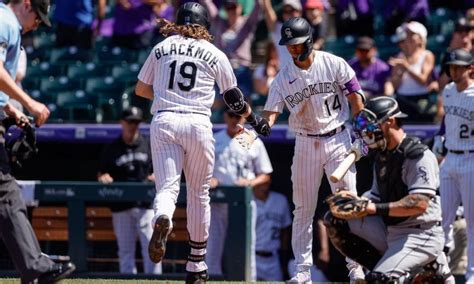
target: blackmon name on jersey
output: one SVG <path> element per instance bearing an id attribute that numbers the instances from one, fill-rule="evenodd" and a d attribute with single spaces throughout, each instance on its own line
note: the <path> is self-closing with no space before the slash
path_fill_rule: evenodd
<path id="1" fill-rule="evenodd" d="M 305 99 L 307 99 L 314 95 L 318 94 L 327 93 L 336 93 L 340 88 L 338 84 L 335 80 L 334 82 L 321 82 L 313 84 L 310 84 L 302 90 L 291 95 L 286 96 L 285 99 L 290 107 L 293 108 Z"/>
<path id="2" fill-rule="evenodd" d="M 219 61 L 219 58 L 211 53 L 212 52 L 201 47 L 196 47 L 193 45 L 185 43 L 170 43 L 169 50 L 165 49 L 163 45 L 157 47 L 154 51 L 156 59 L 158 60 L 163 57 L 173 55 L 182 55 L 199 59 L 207 62 L 211 68 L 215 66 Z"/>

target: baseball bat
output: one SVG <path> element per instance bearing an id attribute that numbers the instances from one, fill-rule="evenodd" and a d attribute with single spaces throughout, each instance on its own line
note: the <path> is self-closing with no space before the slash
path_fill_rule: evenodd
<path id="1" fill-rule="evenodd" d="M 351 152 L 339 165 L 334 171 L 331 175 L 330 178 L 331 182 L 335 183 L 340 181 L 344 176 L 348 170 L 356 160 L 356 154 L 353 152 Z"/>

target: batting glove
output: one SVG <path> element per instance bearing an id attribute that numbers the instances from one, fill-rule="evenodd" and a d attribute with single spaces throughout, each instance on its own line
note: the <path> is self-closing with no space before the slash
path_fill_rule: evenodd
<path id="1" fill-rule="evenodd" d="M 432 152 L 439 158 L 440 158 L 444 157 L 446 153 L 446 149 L 444 145 L 445 139 L 445 137 L 444 136 L 436 135 L 434 138 L 434 142 L 432 148 Z"/>

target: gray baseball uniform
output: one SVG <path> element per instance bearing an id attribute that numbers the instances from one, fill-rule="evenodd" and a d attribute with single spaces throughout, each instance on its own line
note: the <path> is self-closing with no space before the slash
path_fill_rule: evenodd
<path id="1" fill-rule="evenodd" d="M 456 213 L 458 206 L 462 203 L 464 207 L 464 214 L 467 224 L 467 236 L 474 236 L 474 206 L 472 205 L 474 201 L 474 194 L 472 194 L 472 186 L 474 183 L 474 83 L 461 92 L 457 91 L 455 83 L 450 83 L 445 88 L 443 92 L 443 101 L 445 113 L 446 139 L 445 145 L 448 150 L 448 153 L 440 167 L 441 184 L 440 188 L 443 223 L 443 229 L 447 235 L 452 229 L 452 225 L 456 217 Z M 468 259 L 468 263 L 466 271 L 466 279 L 469 281 L 474 281 L 474 243 L 468 239 L 467 251 Z"/>
<path id="2" fill-rule="evenodd" d="M 214 164 L 214 141 L 210 117 L 215 95 L 215 83 L 222 92 L 236 85 L 236 79 L 227 56 L 208 41 L 193 39 L 175 35 L 165 39 L 153 48 L 138 76 L 139 80 L 148 85 L 153 85 L 154 98 L 151 110 L 153 117 L 150 130 L 153 166 L 156 179 L 156 194 L 154 202 L 155 218 L 163 214 L 172 219 L 179 191 L 182 170 L 186 176 L 187 194 L 187 227 L 190 237 L 191 252 L 186 267 L 186 271 L 197 272 L 206 270 L 207 266 L 204 261 L 195 261 L 196 255 L 200 260 L 205 255 L 210 219 L 209 190 Z"/>
<path id="3" fill-rule="evenodd" d="M 226 129 L 215 134 L 215 152 L 216 158 L 213 176 L 218 180 L 219 185 L 228 186 L 234 186 L 239 179 L 253 179 L 260 174 L 271 174 L 273 170 L 268 154 L 262 141 L 258 137 L 248 151 L 241 147 L 237 141 L 229 136 Z M 211 206 L 211 216 L 210 235 L 208 241 L 208 252 L 206 259 L 210 274 L 222 274 L 222 258 L 224 251 L 225 241 L 228 224 L 228 208 L 227 204 L 221 203 L 213 203 Z M 252 241 L 252 277 L 255 281 L 257 275 L 255 260 L 255 240 Z M 256 206 L 252 203 L 254 222 L 253 236 L 252 239 L 255 239 Z"/>
<path id="4" fill-rule="evenodd" d="M 409 194 L 425 194 L 431 196 L 428 208 L 423 214 L 409 217 L 371 216 L 348 222 L 352 232 L 367 240 L 378 250 L 383 254 L 382 258 L 375 267 L 374 271 L 398 278 L 403 277 L 412 272 L 435 260 L 441 265 L 443 276 L 450 273 L 446 258 L 443 252 L 444 242 L 444 234 L 440 225 L 441 217 L 440 198 L 436 194 L 439 183 L 439 170 L 435 155 L 429 150 L 425 150 L 423 154 L 416 158 L 405 158 L 400 146 L 392 152 L 387 150 L 377 154 L 374 167 L 375 171 L 375 178 L 372 188 L 368 197 L 375 202 L 385 203 L 398 201 Z"/>
<path id="5" fill-rule="evenodd" d="M 309 69 L 305 70 L 298 68 L 292 61 L 285 65 L 277 75 L 271 86 L 264 110 L 281 113 L 285 105 L 290 112 L 289 121 L 289 128 L 296 133 L 295 147 L 292 167 L 293 199 L 295 206 L 292 233 L 292 243 L 297 271 L 307 270 L 313 265 L 312 250 L 312 225 L 318 197 L 318 192 L 324 172 L 331 174 L 345 157 L 345 153 L 350 149 L 351 145 L 350 133 L 344 126 L 345 121 L 349 119 L 350 109 L 346 95 L 357 91 L 361 91 L 353 70 L 342 58 L 325 52 L 313 51 L 315 55 L 313 62 Z M 331 183 L 332 191 L 344 187 L 356 193 L 356 185 L 355 166 L 352 166 L 342 180 L 337 183 Z"/>

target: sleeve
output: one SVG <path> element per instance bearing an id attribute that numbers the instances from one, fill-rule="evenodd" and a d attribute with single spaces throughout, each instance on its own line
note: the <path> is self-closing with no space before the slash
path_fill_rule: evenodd
<path id="1" fill-rule="evenodd" d="M 236 77 L 233 71 L 233 69 L 229 60 L 226 55 L 222 53 L 221 58 L 216 66 L 217 66 L 216 78 L 216 82 L 219 88 L 221 94 L 225 91 L 233 87 L 237 86 L 237 82 Z M 244 94 L 245 97 L 245 95 L 249 96 L 251 94 Z"/>
<path id="2" fill-rule="evenodd" d="M 283 214 L 282 225 L 281 229 L 285 228 L 291 225 L 292 223 L 292 221 L 290 213 L 289 205 L 288 201 L 284 195 L 281 195 L 282 205 L 282 212 Z"/>
<path id="3" fill-rule="evenodd" d="M 154 54 L 154 48 L 150 53 L 147 59 L 141 69 L 138 75 L 138 79 L 144 83 L 149 85 L 153 85 L 154 77 L 154 67 L 156 62 L 156 58 Z"/>
<path id="4" fill-rule="evenodd" d="M 262 141 L 258 138 L 257 139 L 253 145 L 256 147 L 252 147 L 254 153 L 254 157 L 253 162 L 254 171 L 256 175 L 261 174 L 269 174 L 273 172 L 273 169 L 266 149 Z"/>
<path id="5" fill-rule="evenodd" d="M 282 113 L 285 105 L 283 98 L 284 97 L 282 93 L 281 94 L 281 89 L 278 85 L 278 81 L 279 76 L 277 74 L 277 77 L 272 83 L 270 86 L 269 91 L 266 102 L 264 108 L 265 111 L 268 111 Z"/>
<path id="6" fill-rule="evenodd" d="M 7 29 L 2 28 L 1 30 L 0 28 L 0 61 L 5 62 L 8 48 L 8 40 Z"/>
<path id="7" fill-rule="evenodd" d="M 20 77 L 24 77 L 26 73 L 27 65 L 27 55 L 25 49 L 22 47 L 21 46 L 18 62 L 16 75 L 18 79 L 19 75 Z"/>
<path id="8" fill-rule="evenodd" d="M 354 71 L 345 60 L 339 57 L 335 57 L 335 62 L 336 67 L 334 70 L 337 72 L 335 77 L 338 83 L 341 87 L 345 95 L 347 95 L 356 92 L 361 91 L 361 88 Z"/>
<path id="9" fill-rule="evenodd" d="M 431 151 L 425 151 L 422 157 L 418 159 L 405 159 L 403 167 L 402 175 L 402 179 L 408 187 L 409 194 L 420 193 L 432 195 L 436 195 L 436 192 L 439 185 L 439 170 L 436 158 Z"/>

